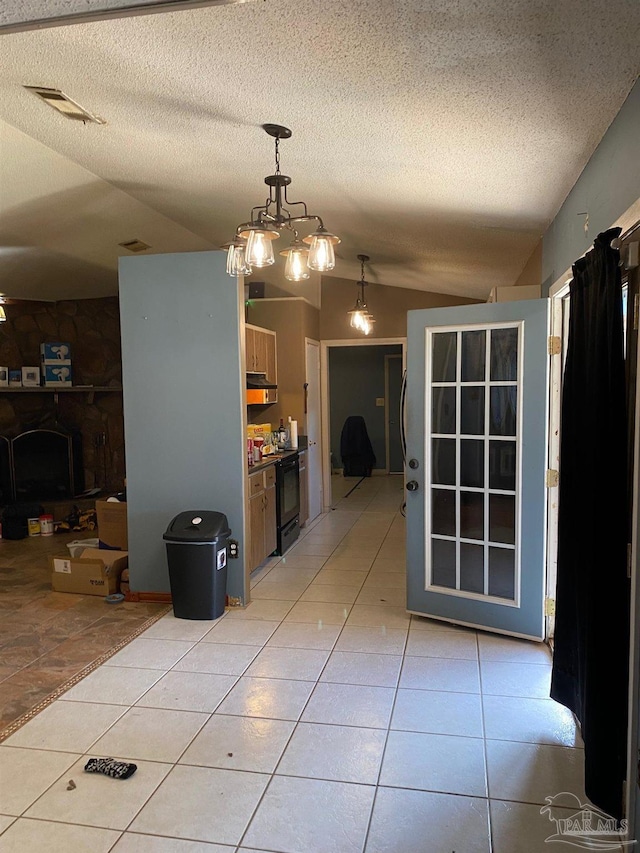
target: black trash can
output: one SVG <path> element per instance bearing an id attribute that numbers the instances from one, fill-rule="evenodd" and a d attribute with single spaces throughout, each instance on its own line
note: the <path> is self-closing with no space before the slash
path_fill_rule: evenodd
<path id="1" fill-rule="evenodd" d="M 167 557 L 174 614 L 177 618 L 203 620 L 216 619 L 223 615 L 226 601 L 227 547 L 231 532 L 225 514 L 213 511 L 186 511 L 177 515 L 170 523 L 163 537 L 166 543 Z"/>

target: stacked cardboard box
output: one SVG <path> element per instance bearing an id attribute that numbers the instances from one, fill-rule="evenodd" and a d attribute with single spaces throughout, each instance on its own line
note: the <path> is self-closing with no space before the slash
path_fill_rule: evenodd
<path id="1" fill-rule="evenodd" d="M 48 342 L 40 344 L 41 364 L 41 384 L 46 387 L 67 387 L 72 385 L 72 373 L 71 348 L 69 343 L 59 342 Z"/>
<path id="2" fill-rule="evenodd" d="M 100 549 L 106 549 L 126 551 L 128 547 L 127 512 L 127 503 L 102 499 L 95 501 Z"/>

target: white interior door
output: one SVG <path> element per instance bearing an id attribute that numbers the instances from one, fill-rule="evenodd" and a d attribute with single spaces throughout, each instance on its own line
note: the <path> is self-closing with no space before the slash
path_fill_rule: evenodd
<path id="1" fill-rule="evenodd" d="M 548 299 L 409 312 L 407 386 L 407 605 L 410 612 L 539 640 L 544 638 L 543 614 L 546 555 L 546 485 L 549 357 L 547 349 L 549 330 L 549 303 Z"/>
<path id="2" fill-rule="evenodd" d="M 308 488 L 308 500 L 309 522 L 314 519 L 322 512 L 323 498 L 322 464 L 320 440 L 321 426 L 320 361 L 320 346 L 319 342 L 306 338 L 305 343 L 306 409 L 306 428 L 308 439 L 307 464 Z"/>

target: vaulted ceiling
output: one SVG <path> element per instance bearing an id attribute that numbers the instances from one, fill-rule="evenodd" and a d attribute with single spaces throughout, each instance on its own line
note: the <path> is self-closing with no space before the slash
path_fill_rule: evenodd
<path id="1" fill-rule="evenodd" d="M 640 4 L 635 0 L 486 0 L 324 0 L 268 0 L 0 34 L 0 290 L 12 297 L 53 299 L 97 296 L 117 292 L 117 257 L 127 252 L 117 245 L 137 237 L 157 252 L 218 248 L 267 196 L 263 178 L 273 171 L 273 145 L 259 125 L 272 121 L 291 127 L 294 135 L 281 143 L 282 171 L 292 176 L 291 197 L 304 200 L 341 239 L 335 276 L 358 278 L 357 252 L 371 255 L 371 281 L 484 299 L 492 287 L 513 284 L 629 92 L 639 72 Z M 57 88 L 107 121 L 105 125 L 68 121 L 22 86 L 41 85 Z M 280 265 L 269 273 L 275 282 L 284 270 Z"/>

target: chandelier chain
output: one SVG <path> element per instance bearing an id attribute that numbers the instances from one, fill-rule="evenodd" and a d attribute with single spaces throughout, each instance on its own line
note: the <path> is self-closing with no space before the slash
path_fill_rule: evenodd
<path id="1" fill-rule="evenodd" d="M 275 138 L 275 162 L 276 168 L 275 175 L 281 175 L 280 166 L 279 140 L 280 138 Z"/>

